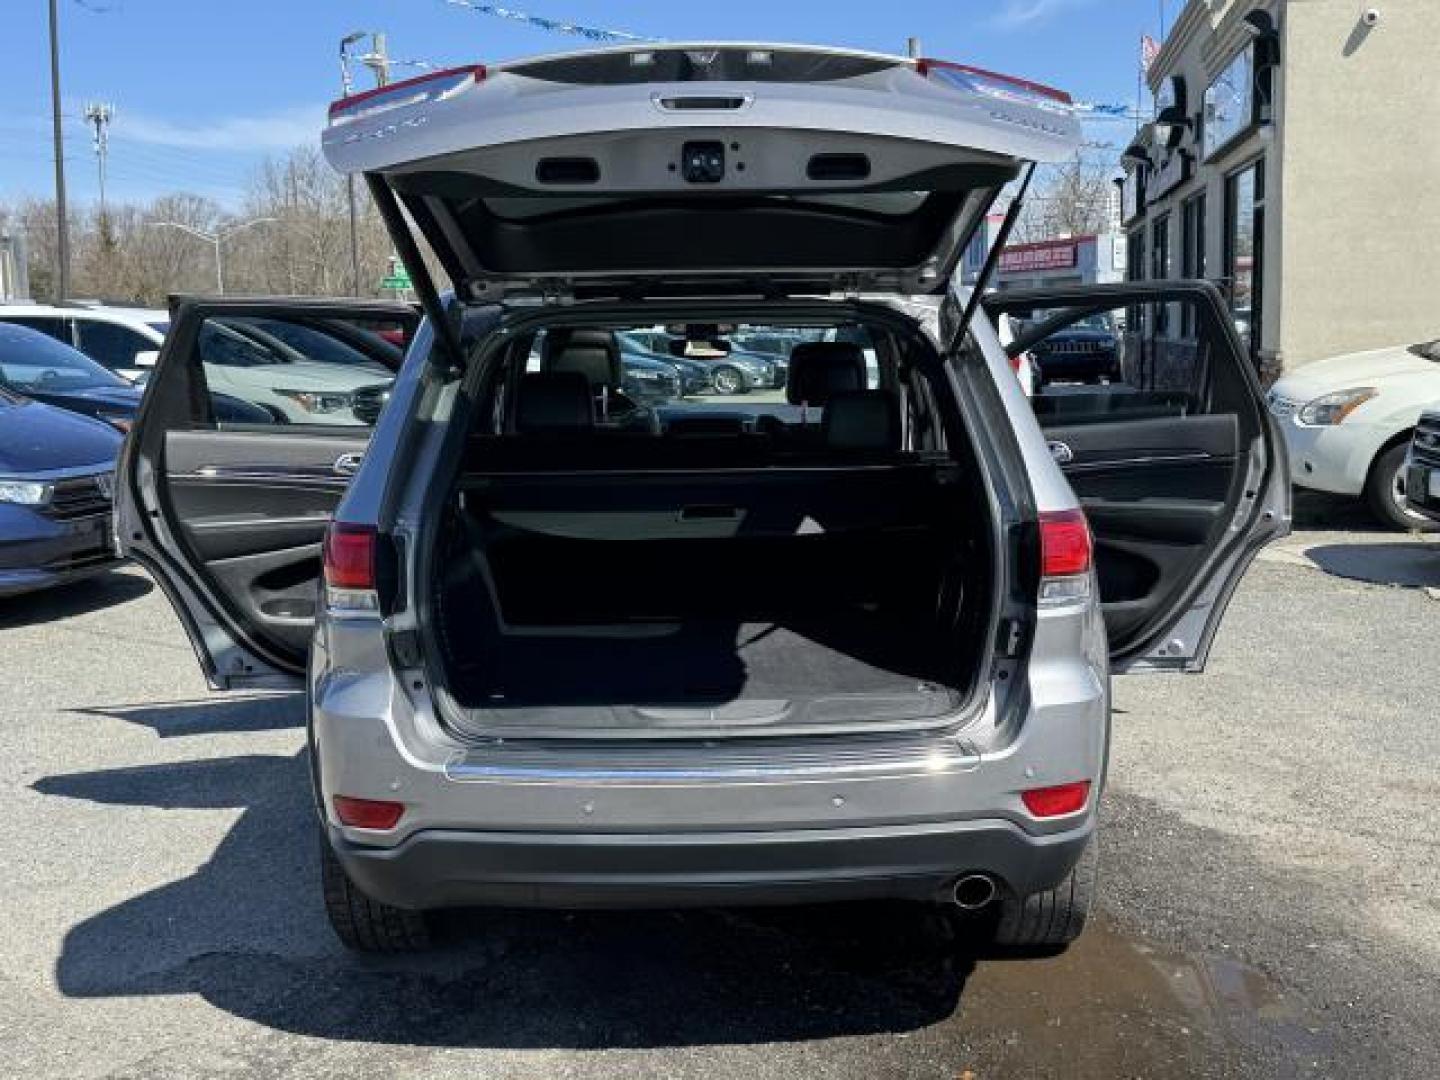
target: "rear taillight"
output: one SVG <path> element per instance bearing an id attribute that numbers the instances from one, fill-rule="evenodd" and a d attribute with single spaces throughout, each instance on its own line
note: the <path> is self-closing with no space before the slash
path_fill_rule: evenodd
<path id="1" fill-rule="evenodd" d="M 923 76 L 952 84 L 962 90 L 1015 100 L 1029 104 L 1070 107 L 1073 103 L 1069 93 L 1050 86 L 1025 79 L 963 64 L 926 58 L 916 60 L 916 71 Z"/>
<path id="2" fill-rule="evenodd" d="M 329 107 L 329 123 L 333 127 L 376 114 L 411 105 L 441 101 L 463 92 L 486 78 L 486 68 L 482 65 L 468 65 L 431 72 L 359 93 L 334 101 Z"/>
<path id="3" fill-rule="evenodd" d="M 333 522 L 326 531 L 323 547 L 323 563 L 326 605 L 330 610 L 342 612 L 378 612 L 379 606 L 376 585 L 376 549 L 377 533 L 373 526 Z"/>
<path id="4" fill-rule="evenodd" d="M 1093 554 L 1092 538 L 1083 511 L 1074 509 L 1061 511 L 1045 511 L 1040 514 L 1040 529 L 1042 572 L 1039 600 L 1044 605 L 1062 604 L 1089 597 Z"/>
<path id="5" fill-rule="evenodd" d="M 340 795 L 334 795 L 332 801 L 337 817 L 342 824 L 350 827 L 380 830 L 391 830 L 404 814 L 404 803 L 385 800 L 373 800 Z"/>
<path id="6" fill-rule="evenodd" d="M 1079 781 L 1064 784 L 1028 790 L 1021 793 L 1021 798 L 1027 810 L 1036 818 L 1049 818 L 1078 812 L 1087 805 L 1090 781 Z"/>

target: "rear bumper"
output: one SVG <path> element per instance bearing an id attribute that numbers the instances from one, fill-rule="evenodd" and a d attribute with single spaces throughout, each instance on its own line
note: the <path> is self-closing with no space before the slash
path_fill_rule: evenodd
<path id="1" fill-rule="evenodd" d="M 1028 834 L 1011 822 L 997 819 L 840 829 L 688 834 L 570 834 L 423 830 L 391 849 L 351 844 L 331 825 L 328 838 L 350 878 L 367 896 L 401 908 L 426 909 L 480 905 L 562 908 L 786 904 L 878 898 L 937 900 L 961 872 L 990 872 L 1020 895 L 1054 887 L 1074 866 L 1094 829 L 1094 813 L 1072 830 L 1040 836 Z"/>

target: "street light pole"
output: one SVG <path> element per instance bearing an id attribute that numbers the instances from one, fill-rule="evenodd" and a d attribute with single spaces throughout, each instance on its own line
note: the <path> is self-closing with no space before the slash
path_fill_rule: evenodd
<path id="1" fill-rule="evenodd" d="M 354 173 L 347 172 L 346 177 L 348 208 L 352 295 L 359 297 L 361 288 L 360 281 L 361 274 L 358 247 L 358 219 Z M 341 75 L 342 97 L 348 97 L 352 92 L 352 86 L 349 67 L 349 47 L 366 36 L 367 31 L 355 31 L 341 38 L 339 52 Z"/>
<path id="2" fill-rule="evenodd" d="M 56 208 L 57 216 L 57 278 L 55 301 L 62 304 L 68 296 L 70 285 L 70 250 L 63 154 L 63 137 L 60 84 L 59 34 L 57 0 L 49 0 L 50 51 Z"/>
<path id="3" fill-rule="evenodd" d="M 224 295 L 224 285 L 221 243 L 225 240 L 242 231 L 261 224 L 278 220 L 270 215 L 242 222 L 225 230 L 218 230 L 213 233 L 204 231 L 182 223 L 169 221 L 148 222 L 150 226 L 174 228 L 212 245 L 215 258 L 215 274 L 217 294 Z"/>

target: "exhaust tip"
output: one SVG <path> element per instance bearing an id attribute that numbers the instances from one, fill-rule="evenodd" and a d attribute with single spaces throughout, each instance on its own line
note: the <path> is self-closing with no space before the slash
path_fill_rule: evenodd
<path id="1" fill-rule="evenodd" d="M 952 901 L 959 909 L 967 911 L 978 911 L 987 907 L 997 896 L 997 886 L 993 878 L 987 874 L 979 873 L 964 874 L 957 879 L 952 888 Z"/>

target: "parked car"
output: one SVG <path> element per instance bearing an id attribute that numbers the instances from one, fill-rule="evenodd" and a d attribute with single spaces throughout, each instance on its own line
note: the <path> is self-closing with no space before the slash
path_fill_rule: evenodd
<path id="1" fill-rule="evenodd" d="M 622 386 L 624 392 L 638 401 L 653 402 L 673 400 L 683 395 L 681 374 L 675 365 L 659 358 L 633 352 L 628 352 L 621 349 Z"/>
<path id="2" fill-rule="evenodd" d="M 1119 379 L 1121 375 L 1119 338 L 1113 317 L 1108 312 L 1087 316 L 1052 335 L 1031 351 L 1031 360 L 1041 385 L 1048 382 L 1074 382 L 1089 383 Z M 1026 329 L 1041 323 L 1053 313 L 1046 311 L 1027 313 Z"/>
<path id="3" fill-rule="evenodd" d="M 64 306 L 0 303 L 0 322 L 30 327 L 77 349 L 113 373 L 130 381 L 140 380 L 152 367 L 169 325 L 169 313 L 163 310 L 104 305 Z"/>
<path id="4" fill-rule="evenodd" d="M 61 584 L 118 565 L 111 529 L 111 500 L 114 462 L 122 437 L 112 425 L 32 400 L 0 388 L 0 596 L 8 596 Z"/>
<path id="5" fill-rule="evenodd" d="M 1270 408 L 1280 420 L 1289 448 L 1293 482 L 1304 488 L 1362 498 L 1376 519 L 1396 529 L 1431 529 L 1434 523 L 1406 504 L 1406 454 L 1420 414 L 1440 397 L 1440 341 L 1342 355 L 1304 365 L 1279 379 L 1269 393 Z"/>
<path id="6" fill-rule="evenodd" d="M 130 382 L 112 373 L 77 350 L 39 331 L 20 325 L 0 322 L 0 385 L 14 393 L 102 420 L 126 430 L 138 407 L 142 392 Z"/>
<path id="7" fill-rule="evenodd" d="M 654 338 L 644 331 L 620 333 L 616 335 L 622 354 L 622 359 L 639 358 L 664 365 L 674 371 L 679 379 L 680 391 L 679 396 L 697 395 L 711 388 L 709 367 L 700 361 L 666 351 L 660 352 L 653 348 Z"/>
<path id="8" fill-rule="evenodd" d="M 709 368 L 711 385 L 718 395 L 744 395 L 756 390 L 779 389 L 785 385 L 788 368 L 773 358 L 732 349 L 728 352 L 709 354 L 699 357 Z"/>
<path id="9" fill-rule="evenodd" d="M 478 904 L 562 906 L 774 903 L 888 897 L 994 915 L 971 926 L 1011 948 L 1056 950 L 1080 933 L 1097 888 L 1096 810 L 1106 772 L 1112 672 L 1200 670 L 1244 567 L 1290 520 L 1285 446 L 1213 284 L 1173 281 L 1019 292 L 1014 305 L 1075 313 L 1152 301 L 1194 307 L 1207 360 L 1184 395 L 1122 395 L 1066 424 L 1044 420 L 1021 391 L 986 310 L 961 323 L 968 292 L 951 278 L 988 203 L 1034 161 L 1072 160 L 1082 132 L 1063 95 L 1031 83 L 935 61 L 793 46 L 649 44 L 439 72 L 332 105 L 322 146 L 337 170 L 366 174 L 399 251 L 422 230 L 449 278 L 444 299 L 422 260 L 408 268 L 426 311 L 379 425 L 232 433 L 198 422 L 188 391 L 205 362 L 196 328 L 265 306 L 274 318 L 341 317 L 354 301 L 183 299 L 119 469 L 117 528 L 125 549 L 165 583 L 213 687 L 305 686 L 320 873 L 331 927 L 353 949 L 401 951 L 427 942 L 429 910 Z M 623 427 L 595 406 L 594 381 L 610 377 L 607 334 L 667 325 L 798 325 L 837 333 L 794 348 L 784 403 L 692 403 L 648 428 Z M 945 295 L 929 317 L 912 317 L 909 297 L 927 287 Z M 741 86 L 746 110 L 691 108 Z"/>
<path id="10" fill-rule="evenodd" d="M 274 422 L 320 425 L 347 425 L 372 420 L 388 397 L 389 386 L 403 353 L 376 333 L 349 328 L 342 322 L 321 320 L 288 322 L 259 316 L 209 320 L 199 331 L 198 347 L 203 358 L 206 383 L 212 391 L 245 401 L 266 411 Z"/>
<path id="11" fill-rule="evenodd" d="M 128 431 L 144 394 L 141 388 L 115 375 L 72 348 L 27 327 L 0 324 L 0 385 L 29 398 L 102 420 L 123 431 Z M 248 424 L 284 422 L 284 417 L 234 395 L 210 391 L 208 397 L 213 418 L 217 421 Z"/>
<path id="12" fill-rule="evenodd" d="M 1440 407 L 1422 414 L 1416 425 L 1406 463 L 1406 498 L 1409 509 L 1440 524 Z"/>

